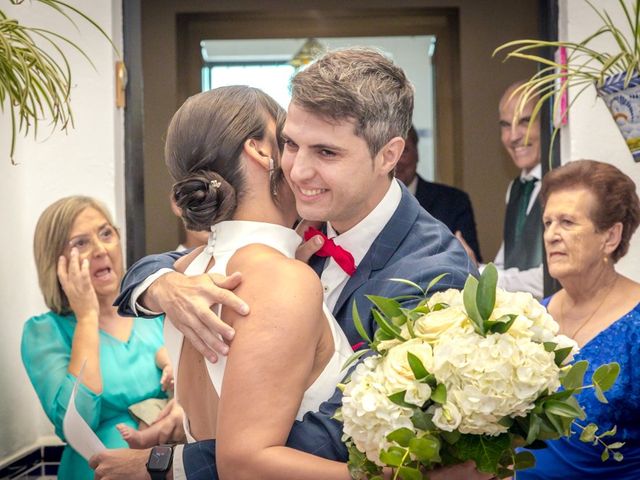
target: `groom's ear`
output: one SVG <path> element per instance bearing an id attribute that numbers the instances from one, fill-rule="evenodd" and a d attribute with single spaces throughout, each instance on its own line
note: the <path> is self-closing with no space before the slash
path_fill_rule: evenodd
<path id="1" fill-rule="evenodd" d="M 377 156 L 381 162 L 380 165 L 384 174 L 393 171 L 404 150 L 405 144 L 405 140 L 400 137 L 394 137 L 381 148 L 377 155 Z"/>
<path id="2" fill-rule="evenodd" d="M 265 169 L 268 170 L 270 169 L 270 156 L 266 154 L 262 151 L 262 147 L 259 142 L 254 139 L 250 139 L 245 140 L 243 147 L 243 153 L 248 156 L 249 159 L 256 162 Z"/>

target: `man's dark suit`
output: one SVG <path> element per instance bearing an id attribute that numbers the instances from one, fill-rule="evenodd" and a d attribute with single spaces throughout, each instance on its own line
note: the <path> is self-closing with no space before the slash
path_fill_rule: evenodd
<path id="1" fill-rule="evenodd" d="M 341 293 L 333 313 L 352 344 L 361 340 L 353 325 L 352 316 L 352 305 L 355 299 L 363 323 L 370 337 L 375 330 L 375 323 L 370 312 L 371 303 L 364 297 L 369 293 L 386 297 L 416 294 L 415 290 L 405 284 L 389 280 L 393 278 L 408 279 L 424 287 L 435 277 L 442 273 L 449 273 L 434 289 L 462 288 L 469 273 L 477 275 L 477 271 L 460 244 L 451 233 L 423 209 L 403 185 L 402 199 L 395 213 L 376 239 Z M 287 446 L 329 459 L 341 461 L 347 461 L 347 451 L 341 440 L 342 432 L 341 423 L 331 419 L 341 401 L 341 392 L 337 389 L 332 398 L 320 405 L 320 411 L 307 413 L 302 421 L 295 422 L 290 433 Z M 183 451 L 183 462 L 189 479 L 217 479 L 215 463 L 215 442 L 210 440 L 186 445 Z M 120 313 L 131 314 L 129 303 L 132 290 L 145 278 L 162 267 L 170 267 L 175 257 L 172 253 L 146 257 L 132 267 L 123 280 L 122 292 L 117 301 Z"/>
<path id="2" fill-rule="evenodd" d="M 472 206 L 468 195 L 463 191 L 453 187 L 437 183 L 429 182 L 417 175 L 416 197 L 421 206 L 437 219 L 444 223 L 452 233 L 460 231 L 468 244 L 474 252 L 479 263 L 482 259 L 477 238 L 476 227 Z"/>

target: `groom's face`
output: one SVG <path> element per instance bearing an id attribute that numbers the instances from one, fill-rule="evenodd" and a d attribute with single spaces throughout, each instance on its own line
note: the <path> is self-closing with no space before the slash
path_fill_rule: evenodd
<path id="1" fill-rule="evenodd" d="M 291 102 L 283 131 L 285 145 L 282 160 L 282 168 L 295 196 L 298 214 L 305 220 L 329 221 L 338 232 L 345 232 L 365 218 L 379 202 L 389 188 L 390 181 L 389 172 L 393 167 L 382 160 L 382 153 L 372 158 L 365 140 L 355 134 L 354 122 L 349 120 L 337 121 L 320 117 Z"/>

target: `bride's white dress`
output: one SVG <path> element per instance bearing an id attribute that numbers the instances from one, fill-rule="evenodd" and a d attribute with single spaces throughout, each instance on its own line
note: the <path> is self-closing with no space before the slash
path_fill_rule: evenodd
<path id="1" fill-rule="evenodd" d="M 204 273 L 211 258 L 215 257 L 215 264 L 208 272 L 226 274 L 227 263 L 238 249 L 251 244 L 263 244 L 273 248 L 290 258 L 294 258 L 296 249 L 302 240 L 292 229 L 269 223 L 242 221 L 225 221 L 213 226 L 208 245 L 203 251 L 186 269 L 185 274 L 196 275 Z M 324 312 L 331 329 L 334 341 L 335 351 L 322 372 L 310 387 L 305 392 L 296 419 L 300 421 L 306 412 L 318 410 L 320 404 L 330 398 L 344 375 L 342 368 L 353 352 L 345 335 L 326 305 L 323 305 Z M 165 344 L 172 362 L 175 379 L 174 391 L 178 402 L 179 364 L 183 339 L 183 335 L 173 325 L 171 321 L 165 320 L 164 325 Z M 205 362 L 213 387 L 220 396 L 226 363 L 226 357 L 221 356 L 216 363 Z M 190 433 L 188 419 L 184 418 L 185 431 L 190 442 L 195 441 Z M 220 315 L 220 308 L 216 313 Z"/>

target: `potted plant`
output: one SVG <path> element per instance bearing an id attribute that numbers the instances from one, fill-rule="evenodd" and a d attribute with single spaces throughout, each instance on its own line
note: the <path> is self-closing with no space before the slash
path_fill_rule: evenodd
<path id="1" fill-rule="evenodd" d="M 511 41 L 500 46 L 494 51 L 494 55 L 507 51 L 505 59 L 516 58 L 537 62 L 543 67 L 514 92 L 514 96 L 520 96 L 516 110 L 517 114 L 530 101 L 534 101 L 533 120 L 547 100 L 553 98 L 554 116 L 557 120 L 553 138 L 566 117 L 567 111 L 580 95 L 592 85 L 608 107 L 626 142 L 636 162 L 640 161 L 640 0 L 635 0 L 630 4 L 624 0 L 617 1 L 625 20 L 617 25 L 606 10 L 597 8 L 590 0 L 584 0 L 600 19 L 601 24 L 597 30 L 580 42 L 564 41 L 549 41 L 530 39 Z M 616 49 L 610 52 L 597 50 L 593 45 L 596 39 L 613 38 Z M 540 49 L 557 48 L 561 54 L 552 59 L 547 58 L 541 54 Z M 566 99 L 569 88 L 573 97 L 567 106 Z"/>
<path id="2" fill-rule="evenodd" d="M 70 103 L 71 69 L 63 50 L 63 46 L 70 46 L 79 52 L 91 63 L 89 58 L 80 47 L 66 37 L 50 30 L 21 24 L 18 20 L 11 18 L 0 9 L 0 112 L 9 112 L 12 128 L 11 143 L 9 151 L 11 162 L 15 164 L 13 157 L 17 135 L 21 133 L 26 136 L 31 132 L 36 136 L 39 122 L 46 118 L 51 124 L 52 131 L 58 128 L 65 130 L 69 125 L 73 125 L 73 117 Z M 59 0 L 34 0 L 51 8 L 56 12 L 64 16 L 74 25 L 72 15 L 76 16 L 92 25 L 115 47 L 106 33 L 98 24 L 75 7 Z M 22 4 L 24 0 L 9 0 L 13 5 Z"/>

